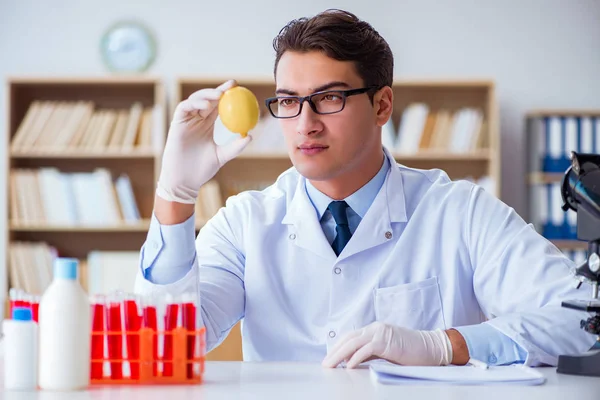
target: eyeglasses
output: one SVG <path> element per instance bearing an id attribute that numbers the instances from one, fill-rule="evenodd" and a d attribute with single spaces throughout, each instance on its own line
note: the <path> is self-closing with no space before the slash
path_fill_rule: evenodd
<path id="1" fill-rule="evenodd" d="M 318 114 L 324 115 L 337 113 L 343 110 L 345 106 L 347 97 L 364 93 L 377 88 L 377 86 L 370 86 L 361 88 L 345 90 L 331 90 L 314 93 L 305 97 L 295 96 L 278 96 L 265 99 L 265 103 L 271 114 L 276 118 L 293 118 L 299 115 L 302 110 L 303 103 L 307 101 L 313 111 Z"/>

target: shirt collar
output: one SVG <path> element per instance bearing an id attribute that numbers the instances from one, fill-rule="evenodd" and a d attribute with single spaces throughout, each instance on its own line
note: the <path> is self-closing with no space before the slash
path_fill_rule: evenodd
<path id="1" fill-rule="evenodd" d="M 383 184 L 390 168 L 389 158 L 385 157 L 379 172 L 366 184 L 348 197 L 344 199 L 352 210 L 363 219 L 365 215 Z M 306 190 L 309 198 L 317 213 L 318 218 L 320 221 L 330 203 L 334 200 L 321 192 L 312 185 L 308 179 L 306 181 Z"/>

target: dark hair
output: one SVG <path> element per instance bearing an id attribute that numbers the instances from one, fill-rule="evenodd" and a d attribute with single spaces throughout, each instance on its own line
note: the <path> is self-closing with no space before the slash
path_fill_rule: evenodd
<path id="1" fill-rule="evenodd" d="M 273 40 L 273 44 L 276 54 L 274 73 L 276 75 L 278 63 L 283 54 L 287 51 L 303 52 L 320 51 L 330 58 L 341 61 L 353 61 L 358 74 L 363 80 L 365 86 L 375 86 L 379 89 L 384 86 L 391 86 L 393 79 L 393 54 L 387 42 L 369 23 L 362 21 L 350 12 L 334 9 L 329 9 L 310 18 L 301 18 L 290 21 Z"/>

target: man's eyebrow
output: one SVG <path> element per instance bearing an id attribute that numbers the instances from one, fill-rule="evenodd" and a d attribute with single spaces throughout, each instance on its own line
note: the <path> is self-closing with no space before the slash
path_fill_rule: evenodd
<path id="1" fill-rule="evenodd" d="M 351 86 L 345 82 L 341 81 L 333 81 L 317 87 L 313 89 L 312 93 L 319 92 L 333 88 L 338 87 L 350 88 Z M 288 89 L 282 88 L 278 88 L 275 93 L 279 95 L 280 94 L 288 95 L 293 96 L 297 96 L 298 94 L 296 91 Z"/>

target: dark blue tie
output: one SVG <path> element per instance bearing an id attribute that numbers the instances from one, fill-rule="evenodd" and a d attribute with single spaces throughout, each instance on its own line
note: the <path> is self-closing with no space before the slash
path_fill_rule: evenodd
<path id="1" fill-rule="evenodd" d="M 331 213 L 336 223 L 336 236 L 332 244 L 332 247 L 336 255 L 340 254 L 352 236 L 349 228 L 346 210 L 349 206 L 345 201 L 334 201 L 329 204 L 328 209 Z"/>

